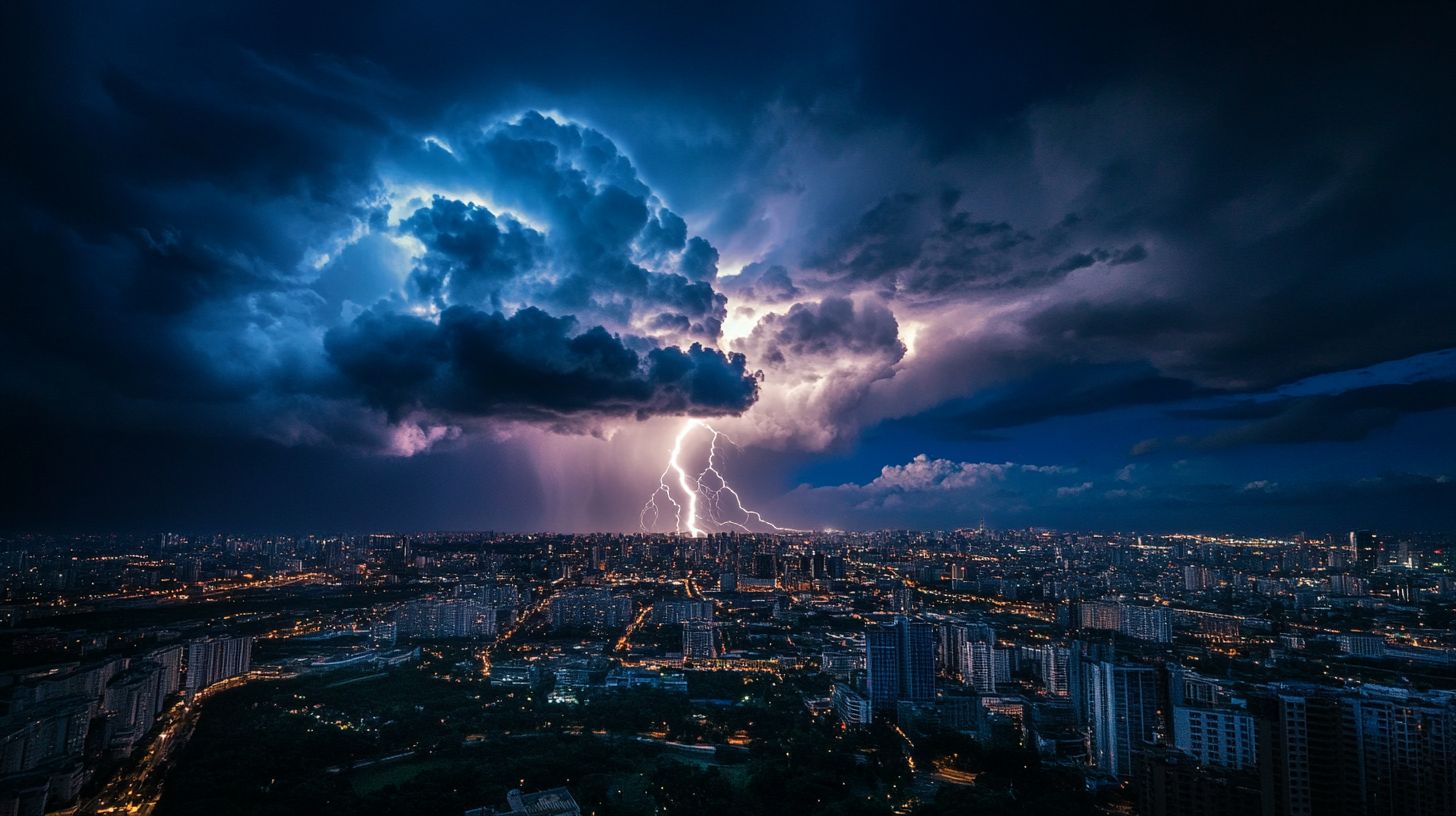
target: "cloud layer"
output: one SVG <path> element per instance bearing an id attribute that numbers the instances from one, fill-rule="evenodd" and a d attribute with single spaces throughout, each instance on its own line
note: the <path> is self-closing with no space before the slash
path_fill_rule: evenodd
<path id="1" fill-rule="evenodd" d="M 1390 494 L 1439 495 L 1450 464 L 1456 339 L 1450 106 L 1437 103 L 1453 65 L 1450 9 L 1411 4 L 1318 16 L 1273 6 L 1225 16 L 1164 6 L 1118 15 L 1100 6 L 827 10 L 808 5 L 665 15 L 653 7 L 580 8 L 565 27 L 556 8 L 447 4 L 429 9 L 291 9 L 284 20 L 245 4 L 114 9 L 18 2 L 3 12 L 11 155 L 0 178 L 7 290 L 0 302 L 0 394 L 16 473 L 49 472 L 13 496 L 14 523 L 67 519 L 62 493 L 99 508 L 118 484 L 147 506 L 196 503 L 216 462 L 256 462 L 259 498 L 297 456 L 319 477 L 382 473 L 360 493 L 388 498 L 402 481 L 449 483 L 477 459 L 511 461 L 539 481 L 539 503 L 468 496 L 400 508 L 400 524 L 533 525 L 517 508 L 538 507 L 536 526 L 629 528 L 681 415 L 720 417 L 755 504 L 775 502 L 796 522 L 964 524 L 970 515 L 1218 522 L 1220 500 L 1272 523 L 1292 523 L 1336 496 L 1374 516 L 1456 523 L 1449 510 L 1391 511 Z M 187 473 L 151 495 L 129 472 Z"/>
<path id="2" fill-rule="evenodd" d="M 266 168 L 197 168 L 238 201 L 196 190 L 191 176 L 147 184 L 123 175 L 106 193 L 136 202 L 93 213 L 84 233 L 75 229 L 82 214 L 39 201 L 22 208 L 37 232 L 21 252 L 20 299 L 49 311 L 17 311 L 6 335 L 9 348 L 39 341 L 49 356 L 23 354 L 6 396 L 24 411 L 90 414 L 73 421 L 161 426 L 182 424 L 203 432 L 238 432 L 287 441 L 413 454 L 491 420 L 544 423 L 560 431 L 592 430 L 611 417 L 740 414 L 756 400 L 759 380 L 742 355 L 715 351 L 727 298 L 713 290 L 717 252 L 653 195 L 615 144 L 595 130 L 529 112 L 509 120 L 463 128 L 453 139 L 432 135 L 397 145 L 383 139 L 322 181 L 314 164 Z M 192 111 L 153 106 L 151 127 L 161 131 Z M 110 90 L 122 104 L 151 105 L 143 89 L 124 85 Z M 66 381 L 91 391 L 87 405 L 63 398 Z M 261 210 L 247 202 L 247 191 L 266 197 Z M 50 321 L 60 314 L 67 321 L 64 337 Z M 290 192 L 275 172 L 306 189 Z"/>

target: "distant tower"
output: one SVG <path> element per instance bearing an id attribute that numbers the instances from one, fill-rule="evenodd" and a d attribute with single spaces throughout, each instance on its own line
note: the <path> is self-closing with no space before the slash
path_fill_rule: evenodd
<path id="1" fill-rule="evenodd" d="M 1349 533 L 1349 542 L 1350 556 L 1353 560 L 1357 571 L 1368 574 L 1374 571 L 1379 563 L 1380 550 L 1379 539 L 1373 531 L 1367 530 L 1359 530 Z"/>
<path id="2" fill-rule="evenodd" d="M 1004 673 L 1009 677 L 1009 668 L 1005 665 L 1006 653 L 996 648 L 996 638 L 993 628 L 984 624 L 968 624 L 961 627 L 965 633 L 966 645 L 962 652 L 960 671 L 962 681 L 974 687 L 977 692 L 983 694 L 994 693 L 998 675 Z M 1007 671 L 997 672 L 998 657 L 1002 664 L 1001 668 Z"/>

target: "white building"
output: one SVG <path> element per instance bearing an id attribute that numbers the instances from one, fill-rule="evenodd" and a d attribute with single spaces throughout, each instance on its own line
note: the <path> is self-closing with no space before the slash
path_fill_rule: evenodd
<path id="1" fill-rule="evenodd" d="M 1255 766 L 1257 755 L 1257 744 L 1254 718 L 1245 710 L 1225 707 L 1211 708 L 1176 706 L 1173 710 L 1173 741 L 1176 748 L 1194 757 L 1200 764 L 1233 769 L 1249 768 Z"/>

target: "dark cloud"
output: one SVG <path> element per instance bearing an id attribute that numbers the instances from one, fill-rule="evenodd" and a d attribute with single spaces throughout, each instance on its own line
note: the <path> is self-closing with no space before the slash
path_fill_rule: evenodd
<path id="1" fill-rule="evenodd" d="M 651 218 L 639 237 L 639 241 L 645 252 L 654 258 L 668 254 L 682 251 L 686 245 L 687 229 L 685 221 L 679 216 L 665 208 L 661 208 Z"/>
<path id="2" fill-rule="evenodd" d="M 600 326 L 577 333 L 575 319 L 553 317 L 535 308 L 522 309 L 510 317 L 454 305 L 442 312 L 437 322 L 405 314 L 366 312 L 349 325 L 332 329 L 324 339 L 329 358 L 365 400 L 399 418 L 421 411 L 450 418 L 493 416 L 520 418 L 587 416 L 645 416 L 662 412 L 716 415 L 742 412 L 756 399 L 758 383 L 742 355 L 729 355 L 695 344 L 686 352 L 674 347 L 650 350 L 644 359 Z"/>
<path id="3" fill-rule="evenodd" d="M 675 344 L 718 337 L 727 299 L 712 288 L 718 253 L 659 201 L 614 142 L 590 128 L 529 113 L 484 127 L 414 129 L 398 120 L 388 81 L 369 82 L 374 65 L 271 58 L 265 50 L 188 56 L 215 70 L 174 73 L 136 53 L 94 72 L 55 67 L 56 98 L 35 108 L 16 133 L 27 160 L 8 164 L 1 195 L 17 215 L 2 228 L 15 273 L 11 295 L 0 307 L 0 348 L 12 361 L 0 391 L 18 414 L 51 413 L 104 427 L 174 427 L 180 433 L 231 434 L 409 453 L 369 413 L 327 403 L 342 396 L 334 368 L 354 363 L 378 366 L 353 383 L 372 405 L 390 407 L 397 422 L 406 406 L 470 416 L 650 415 L 655 412 L 719 413 L 740 411 L 754 400 L 753 383 L 708 370 L 735 363 L 717 352 L 652 352 Z M 622 341 L 601 328 L 563 339 L 543 330 L 538 354 L 502 354 L 491 365 L 524 378 L 515 392 L 453 355 L 471 347 L 465 320 L 437 330 L 419 314 L 450 313 L 453 305 L 506 314 L 531 305 L 631 336 Z M 401 189 L 424 191 L 423 199 L 402 200 Z M 480 191 L 503 212 L 469 199 Z M 511 317 L 502 333 L 526 328 Z M 63 185 L 87 194 L 61 195 Z"/>
<path id="4" fill-rule="evenodd" d="M 1228 15 L 1163 3 L 1120 15 L 1091 4 L 842 8 L 817 4 L 703 9 L 670 15 L 645 7 L 560 7 L 298 8 L 279 16 L 245 3 L 89 5 L 20 1 L 0 9 L 8 155 L 0 171 L 7 292 L 0 300 L 0 397 L 6 417 L 45 421 L 58 438 L 80 427 L 99 450 L 109 433 L 146 440 L 96 460 L 96 482 L 120 486 L 138 459 L 165 464 L 203 435 L 222 438 L 219 455 L 187 472 L 230 459 L 258 463 L 260 482 L 289 467 L 285 453 L 246 456 L 237 437 L 311 443 L 307 456 L 424 448 L 449 417 L 572 417 L 736 410 L 747 404 L 746 367 L 714 351 L 732 296 L 773 317 L 752 342 L 813 365 L 773 368 L 751 419 L 769 415 L 776 443 L 791 448 L 813 432 L 839 441 L 866 424 L 935 407 L 920 429 L 942 437 L 1214 393 L 1250 395 L 1306 378 L 1456 346 L 1449 139 L 1456 107 L 1436 103 L 1453 68 L 1451 5 L 1385 4 L 1320 15 L 1277 3 Z M 1220 457 L 1223 445 L 1320 437 L 1372 446 L 1420 407 L 1397 394 L 1284 398 L 1172 422 L 1234 425 L 1198 455 Z M 1299 485 L 1244 493 L 1254 475 L 1228 483 L 1240 506 L 1273 519 Z M 1166 496 L 1191 517 L 1219 509 Z M 1372 448 L 1360 468 L 1407 454 Z M 1433 501 L 1440 491 L 1415 480 L 1401 487 Z M 431 414 L 391 426 L 388 411 Z M 1152 519 L 1156 497 L 1128 512 Z M 84 445 L 62 448 L 85 469 Z"/>
<path id="5" fill-rule="evenodd" d="M 1238 401 L 1215 407 L 1179 409 L 1171 412 L 1174 416 L 1187 419 L 1232 421 L 1238 424 L 1194 440 L 1192 444 L 1199 448 L 1214 449 L 1253 444 L 1290 444 L 1316 442 L 1351 442 L 1365 439 L 1374 431 L 1391 426 L 1406 414 L 1433 411 L 1456 407 L 1456 380 L 1433 380 L 1421 382 L 1372 386 L 1339 393 Z"/>
<path id="6" fill-rule="evenodd" d="M 1200 394 L 1201 390 L 1191 382 L 1161 376 L 1147 366 L 1081 364 L 1050 367 L 1039 370 L 1034 377 L 1025 378 L 968 399 L 954 401 L 903 422 L 952 438 L 980 438 L 985 431 L 1028 425 L 1055 417 L 1097 413 L 1127 406 L 1179 402 Z"/>
<path id="7" fill-rule="evenodd" d="M 1106 303 L 1096 303 L 1085 300 L 1073 300 L 1055 304 L 1031 315 L 1023 324 L 1028 331 L 1050 343 L 1093 343 L 1109 341 L 1177 345 L 1190 335 L 1206 329 L 1192 304 L 1177 301 L 1157 300 L 1129 300 Z"/>
<path id="8" fill-rule="evenodd" d="M 830 297 L 816 303 L 796 303 L 783 315 L 771 314 L 764 317 L 755 328 L 752 339 L 756 346 L 761 346 L 766 360 L 777 362 L 800 356 L 841 356 L 852 357 L 875 355 L 898 361 L 906 350 L 898 335 L 898 324 L 894 316 L 884 304 L 871 300 L 857 304 L 849 298 Z"/>
<path id="9" fill-rule="evenodd" d="M 739 274 L 721 279 L 718 285 L 726 293 L 735 298 L 741 298 L 756 302 L 775 304 L 793 300 L 802 294 L 802 290 L 794 284 L 788 270 L 781 265 L 755 262 L 745 266 Z"/>
<path id="10" fill-rule="evenodd" d="M 1119 247 L 1090 246 L 1067 250 L 1086 241 L 1077 235 L 1078 218 L 1068 218 L 1038 235 L 1003 221 L 979 219 L 962 207 L 962 194 L 948 189 L 935 197 L 902 193 L 884 198 L 862 215 L 856 223 L 804 258 L 807 266 L 827 276 L 830 282 L 868 283 L 893 296 L 914 301 L 962 296 L 989 291 L 1043 287 L 1054 283 L 1075 271 L 1101 264 L 1112 266 L 1140 262 L 1149 256 L 1142 244 Z"/>
<path id="11" fill-rule="evenodd" d="M 546 259 L 545 236 L 511 218 L 499 218 L 483 207 L 435 196 L 429 208 L 420 208 L 401 224 L 400 228 L 420 241 L 426 250 L 413 269 L 410 281 L 416 295 L 422 300 L 442 307 L 448 303 L 481 305 L 497 310 L 503 307 L 501 292 L 509 283 L 531 272 Z"/>
<path id="12" fill-rule="evenodd" d="M 687 242 L 687 248 L 683 253 L 680 265 L 682 273 L 691 280 L 700 281 L 713 281 L 717 275 L 718 252 L 706 240 L 695 236 Z"/>

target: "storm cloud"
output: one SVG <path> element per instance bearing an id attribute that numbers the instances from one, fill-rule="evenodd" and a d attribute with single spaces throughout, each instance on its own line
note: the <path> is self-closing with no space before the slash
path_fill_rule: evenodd
<path id="1" fill-rule="evenodd" d="M 433 321 L 409 315 L 368 312 L 345 327 L 331 329 L 324 341 L 330 359 L 369 402 L 396 417 L 420 410 L 469 417 L 504 415 L 515 417 L 560 416 L 583 412 L 645 416 L 664 412 L 708 415 L 738 413 L 752 405 L 758 384 L 741 354 L 727 355 L 695 344 L 686 351 L 673 347 L 651 349 L 644 359 L 600 326 L 578 333 L 573 318 L 555 318 L 533 307 L 524 308 L 510 317 L 454 305 Z"/>
<path id="2" fill-rule="evenodd" d="M 540 477 L 541 502 L 455 497 L 478 511 L 439 515 L 457 524 L 634 528 L 637 481 L 654 479 L 676 416 L 717 416 L 739 444 L 747 481 L 802 525 L 960 524 L 976 517 L 1256 525 L 1347 514 L 1456 523 L 1450 513 L 1390 497 L 1448 495 L 1451 356 L 1413 380 L 1369 382 L 1348 374 L 1456 348 L 1451 105 L 1437 103 L 1453 70 L 1452 8 L 1409 3 L 1317 15 L 1279 5 L 1222 12 L 1162 5 L 1120 14 L 1089 4 L 829 8 L 817 3 L 664 13 L 659 7 L 558 7 L 302 8 L 276 13 L 247 4 L 90 6 L 18 1 L 0 11 L 10 152 L 0 176 L 6 293 L 0 300 L 0 388 L 13 472 L 50 474 L 15 491 L 5 519 L 56 524 L 75 503 L 126 516 L 131 469 L 169 476 L 151 506 L 194 503 L 218 461 L 254 462 L 257 518 L 288 502 L 265 492 L 298 460 L 320 481 L 357 472 L 380 474 L 361 495 L 393 496 L 392 479 L 451 481 L 454 455 L 499 456 Z M 988 462 L 975 487 L 879 490 L 874 480 L 941 472 L 966 480 Z M 298 506 L 280 525 L 343 517 Z M 427 510 L 400 509 L 398 524 L 431 525 Z M 1308 392 L 1295 387 L 1321 375 L 1344 378 Z"/>
<path id="3" fill-rule="evenodd" d="M 1175 416 L 1190 419 L 1231 421 L 1237 423 L 1203 437 L 1185 441 L 1197 447 L 1214 449 L 1253 444 L 1292 444 L 1314 442 L 1350 442 L 1362 440 L 1375 431 L 1392 426 L 1405 414 L 1436 411 L 1456 407 L 1456 380 L 1429 380 L 1420 382 L 1367 386 L 1333 394 L 1290 396 L 1258 401 L 1245 400 L 1214 407 L 1181 409 L 1173 412 Z"/>
<path id="4" fill-rule="evenodd" d="M 47 357 L 18 353 L 17 376 L 6 380 L 13 411 L 95 411 L 86 422 L 152 425 L 175 424 L 206 432 L 242 432 L 272 439 L 411 453 L 461 433 L 453 423 L 490 418 L 549 422 L 554 429 L 589 429 L 600 418 L 738 414 L 753 404 L 759 383 L 743 358 L 704 347 L 718 336 L 727 298 L 713 291 L 717 252 L 656 199 L 612 142 L 594 130 L 528 113 L 447 143 L 437 136 L 396 146 L 386 131 L 374 134 L 369 151 L 338 141 L 350 163 L 316 180 L 317 162 L 252 168 L 248 151 L 196 168 L 215 184 L 267 197 L 262 209 L 189 190 L 186 175 L 152 181 L 150 194 L 96 215 L 83 233 L 73 230 L 81 214 L 39 199 L 20 208 L 36 234 L 17 250 L 19 298 L 35 309 L 15 309 L 5 333 L 7 348 L 43 347 Z M 193 107 L 165 106 L 125 83 L 110 89 L 121 105 L 147 105 L 151 128 L 172 127 L 174 117 L 207 115 Z M 138 182 L 118 166 L 101 193 L 136 198 Z M 90 402 L 55 401 L 63 382 L 85 384 Z M 379 428 L 379 414 L 328 405 L 334 399 L 379 409 L 395 430 Z M 285 122 L 311 137 L 318 124 L 290 119 Z M 383 124 L 363 119 L 345 125 L 367 132 Z M 304 191 L 291 191 L 272 175 L 291 177 Z M 225 116 L 216 139 L 228 141 Z"/>

